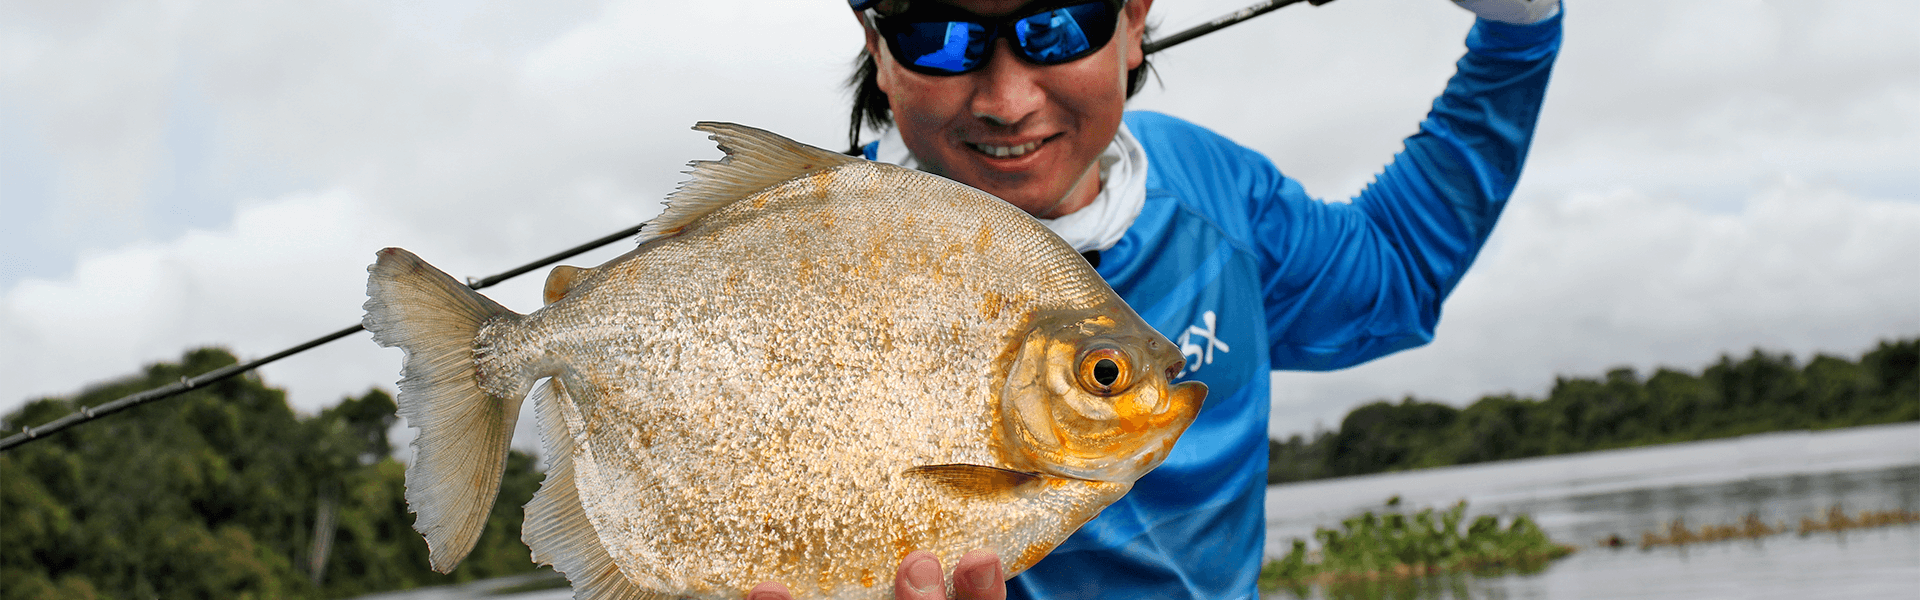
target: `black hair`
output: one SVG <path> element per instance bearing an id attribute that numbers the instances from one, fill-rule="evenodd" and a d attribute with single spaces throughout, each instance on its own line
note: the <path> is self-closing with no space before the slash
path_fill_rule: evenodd
<path id="1" fill-rule="evenodd" d="M 877 83 L 878 62 L 864 47 L 855 58 L 856 69 L 846 82 L 848 87 L 853 91 L 853 101 L 850 119 L 847 155 L 859 156 L 865 154 L 859 137 L 865 128 L 880 130 L 893 123 L 889 100 Z M 1143 56 L 1140 64 L 1128 71 L 1126 97 L 1130 99 L 1144 87 L 1151 66 L 1147 57 Z M 1148 27 L 1143 33 L 1141 41 L 1142 48 L 1150 45 L 1152 27 Z"/>

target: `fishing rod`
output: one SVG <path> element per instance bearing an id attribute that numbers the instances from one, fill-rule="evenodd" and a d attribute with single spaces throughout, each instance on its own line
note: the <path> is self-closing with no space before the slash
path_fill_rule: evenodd
<path id="1" fill-rule="evenodd" d="M 172 397 L 258 368 L 363 330 L 363 325 L 356 324 L 257 360 L 227 366 L 192 378 L 182 377 L 179 382 L 129 395 L 95 406 L 83 406 L 79 410 L 37 427 L 23 426 L 21 432 L 0 440 L 0 452 L 90 421 L 137 406 Z M 1143 49 L 1143 54 L 1151 54 L 1292 4 L 1304 1 L 1317 7 L 1335 0 L 1266 0 L 1148 44 Z M 467 282 L 470 289 L 479 290 L 528 272 L 637 234 L 641 226 L 633 226 L 499 274 L 480 279 L 469 278 Z"/>
<path id="2" fill-rule="evenodd" d="M 31 441 L 44 438 L 59 431 L 137 406 L 175 396 L 246 372 L 363 330 L 363 324 L 356 324 L 257 360 L 228 366 L 191 378 L 183 377 L 176 383 L 132 394 L 95 406 L 83 406 L 77 411 L 37 427 L 23 427 L 21 432 L 0 440 L 0 452 Z M 636 225 L 495 275 L 479 279 L 467 278 L 469 289 L 479 290 L 528 272 L 637 234 L 642 226 Z"/>
<path id="3" fill-rule="evenodd" d="M 1268 0 L 1247 7 L 1215 19 L 1207 23 L 1184 30 L 1162 39 L 1152 41 L 1144 46 L 1143 53 L 1149 55 L 1235 24 L 1242 22 L 1292 4 L 1304 1 L 1315 6 L 1327 4 L 1335 0 Z"/>

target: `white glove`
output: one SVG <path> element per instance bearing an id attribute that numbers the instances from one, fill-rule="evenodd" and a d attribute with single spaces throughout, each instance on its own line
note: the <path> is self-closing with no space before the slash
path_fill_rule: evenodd
<path id="1" fill-rule="evenodd" d="M 1548 19 L 1558 14 L 1560 10 L 1560 0 L 1453 0 L 1455 4 L 1472 12 L 1481 18 L 1513 24 L 1523 25 L 1535 23 Z"/>

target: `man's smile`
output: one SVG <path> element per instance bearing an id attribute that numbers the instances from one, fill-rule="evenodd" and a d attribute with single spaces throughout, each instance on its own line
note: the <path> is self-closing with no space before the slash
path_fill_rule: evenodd
<path id="1" fill-rule="evenodd" d="M 963 145 L 971 149 L 976 153 L 990 158 L 999 159 L 1019 158 L 1033 152 L 1062 135 L 1055 134 L 1043 138 L 1022 142 L 1012 139 L 990 141 L 964 141 Z"/>
<path id="2" fill-rule="evenodd" d="M 1015 157 L 1021 156 L 1039 147 L 1045 140 L 1038 140 L 1024 144 L 1012 146 L 1006 146 L 972 143 L 967 144 L 976 151 L 996 158 Z"/>

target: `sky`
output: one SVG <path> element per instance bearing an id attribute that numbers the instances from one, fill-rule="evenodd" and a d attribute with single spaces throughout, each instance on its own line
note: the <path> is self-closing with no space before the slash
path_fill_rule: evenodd
<path id="1" fill-rule="evenodd" d="M 30 0 L 0 3 L 0 413 L 215 344 L 254 359 L 359 322 L 367 265 L 380 247 L 404 246 L 456 277 L 487 276 L 650 218 L 693 160 L 720 156 L 694 121 L 737 121 L 835 150 L 845 146 L 848 95 L 842 85 L 861 40 L 857 23 L 839 0 L 662 2 L 351 1 L 298 3 Z M 1861 0 L 1569 0 L 1565 41 L 1524 175 L 1490 243 L 1445 306 L 1434 343 L 1340 372 L 1274 374 L 1273 434 L 1334 427 L 1353 406 L 1408 395 L 1462 406 L 1488 394 L 1544 395 L 1558 376 L 1597 376 L 1614 367 L 1697 369 L 1756 349 L 1856 357 L 1880 340 L 1920 335 L 1920 35 L 1920 2 Z M 1214 129 L 1264 154 L 1316 196 L 1336 201 L 1354 195 L 1393 157 L 1451 74 L 1472 16 L 1442 0 L 1344 0 L 1322 7 L 1292 6 L 1155 55 L 1156 77 L 1130 108 L 1166 112 Z M 374 387 L 393 389 L 402 355 L 359 334 L 264 368 L 261 376 L 308 414 Z M 1164 35 L 1230 12 L 1251 0 L 1161 0 L 1149 18 Z M 522 313 L 538 307 L 542 270 L 485 292 Z M 632 247 L 623 241 L 566 263 L 593 266 Z"/>

